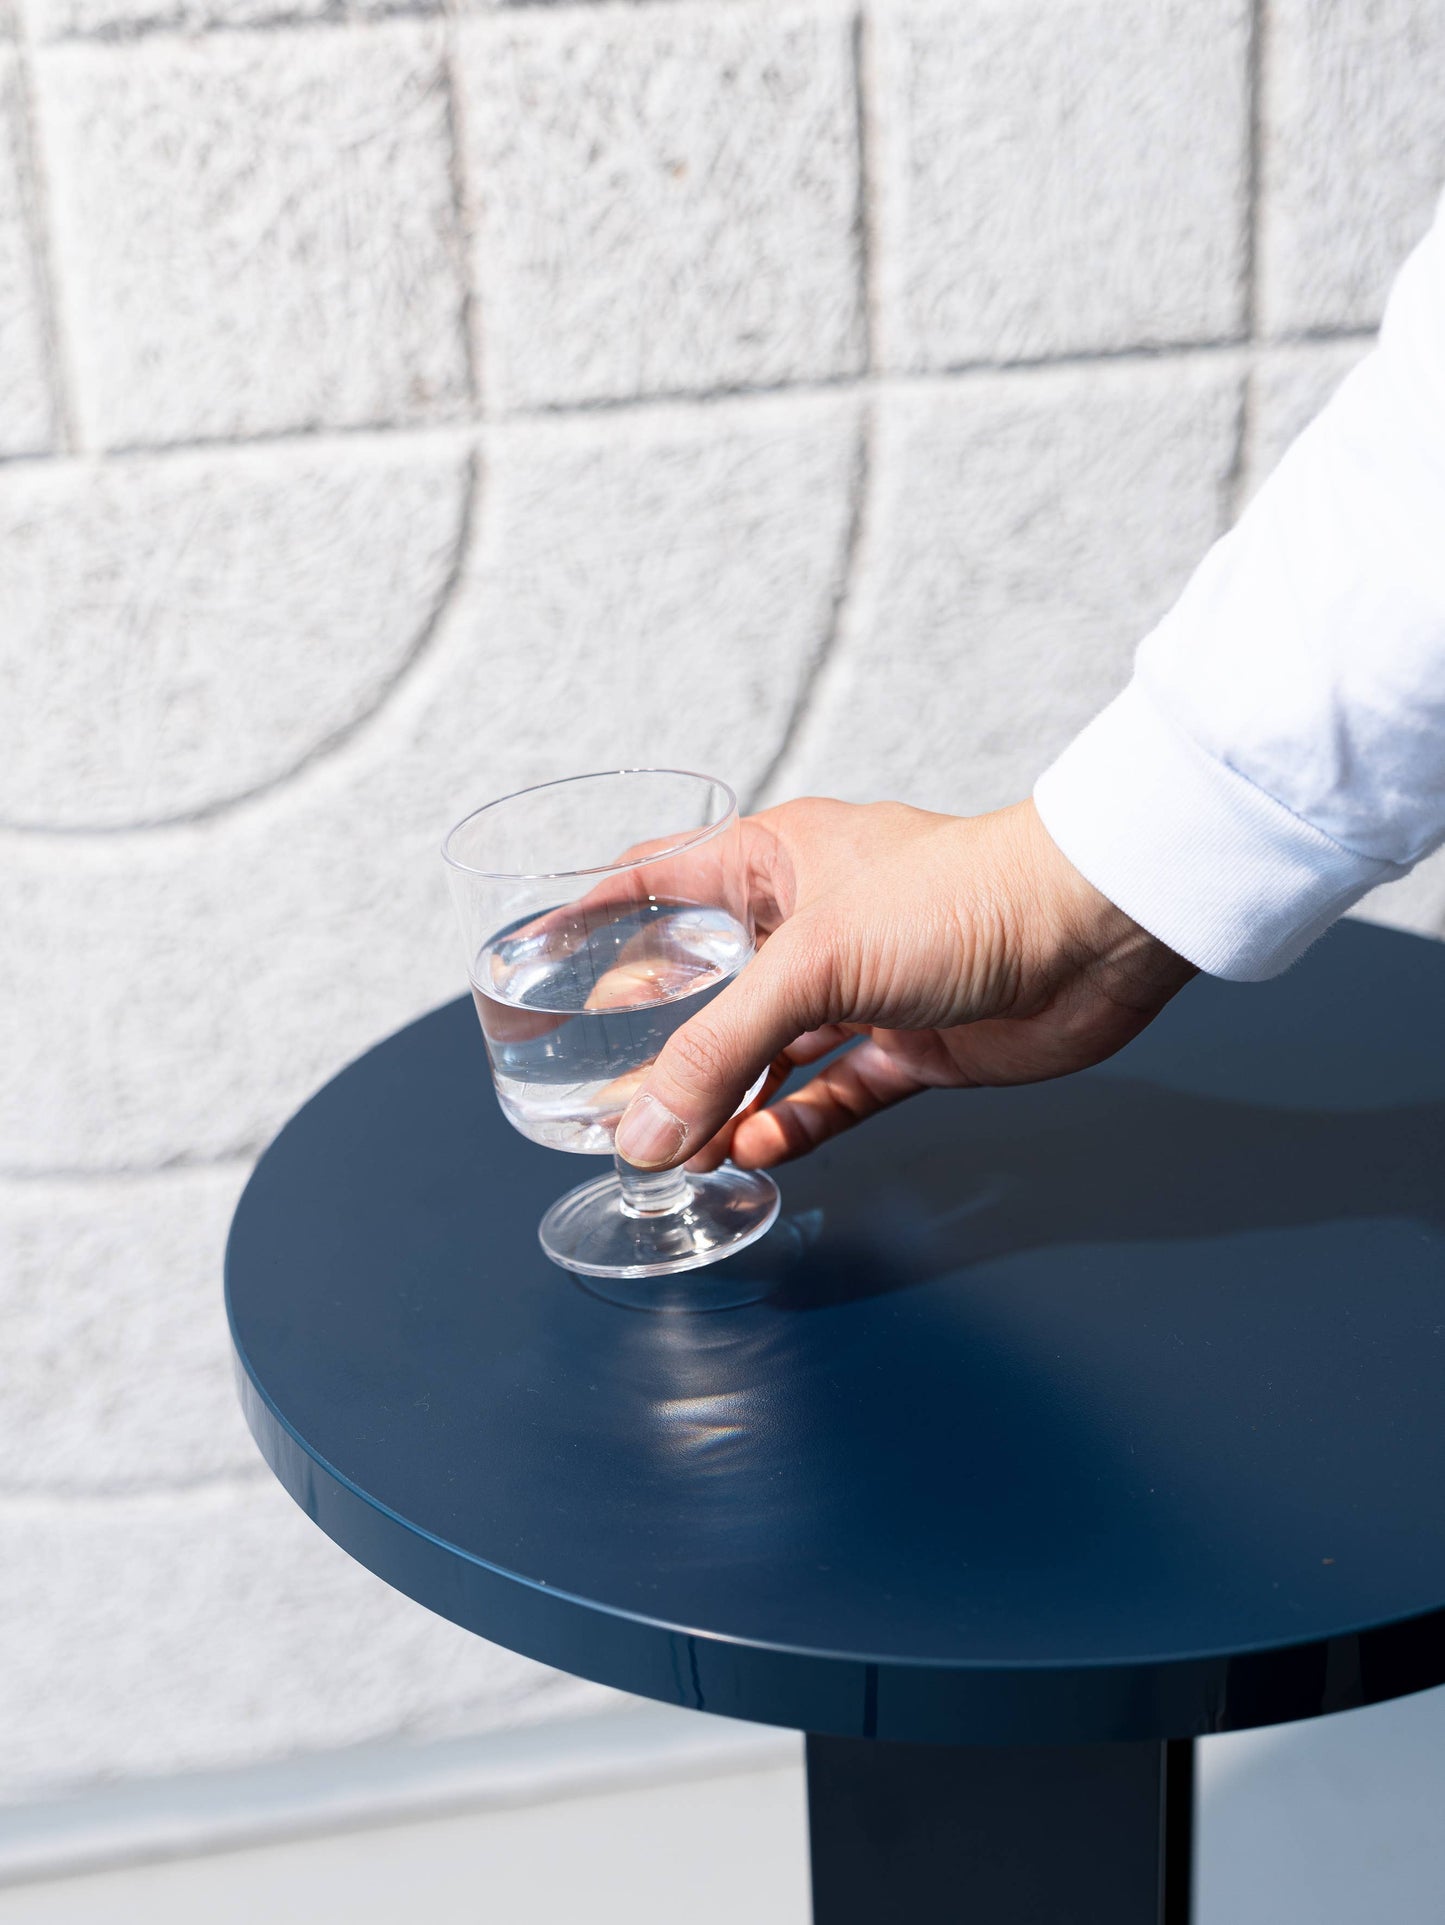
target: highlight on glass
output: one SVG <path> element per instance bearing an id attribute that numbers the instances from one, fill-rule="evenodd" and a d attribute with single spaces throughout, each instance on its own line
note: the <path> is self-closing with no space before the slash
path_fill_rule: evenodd
<path id="1" fill-rule="evenodd" d="M 747 966 L 755 948 L 736 798 L 725 782 L 665 768 L 579 775 L 505 796 L 464 817 L 445 838 L 443 852 L 464 938 L 470 982 L 501 1107 L 516 1129 L 539 1144 L 574 1154 L 612 1156 L 613 1169 L 562 1196 L 543 1217 L 539 1233 L 546 1255 L 568 1271 L 591 1277 L 638 1278 L 694 1269 L 731 1255 L 764 1235 L 779 1214 L 779 1189 L 769 1176 L 724 1165 L 711 1175 L 636 1170 L 613 1151 L 616 1127 L 666 1041 Z"/>

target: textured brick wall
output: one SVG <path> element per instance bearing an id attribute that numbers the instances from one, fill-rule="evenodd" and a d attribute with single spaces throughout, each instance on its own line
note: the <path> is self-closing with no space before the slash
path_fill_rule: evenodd
<path id="1" fill-rule="evenodd" d="M 14 1796 L 101 1774 L 189 1769 L 385 1732 L 542 1714 L 590 1695 L 429 1619 L 346 1563 L 272 1490 L 234 1416 L 216 1295 L 222 1231 L 251 1157 L 299 1098 L 359 1047 L 458 987 L 434 839 L 463 805 L 547 774 L 641 759 L 723 771 L 750 797 L 814 788 L 971 810 L 1012 799 L 1120 680 L 1134 641 L 1367 340 L 1388 281 L 1445 176 L 1445 7 L 1427 0 L 1021 0 L 533 7 L 299 0 L 0 0 L 0 1578 L 0 1785 Z M 1395 917 L 1442 926 L 1439 871 L 1396 889 Z"/>

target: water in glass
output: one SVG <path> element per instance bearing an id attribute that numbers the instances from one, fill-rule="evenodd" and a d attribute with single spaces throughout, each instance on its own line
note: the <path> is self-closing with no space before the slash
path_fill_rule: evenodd
<path id="1" fill-rule="evenodd" d="M 551 1148 L 586 1153 L 610 1153 L 620 1116 L 669 1037 L 717 995 L 752 955 L 748 931 L 725 910 L 672 899 L 653 898 L 579 912 L 577 905 L 525 918 L 488 940 L 473 963 L 472 988 L 502 1108 L 519 1131 Z"/>

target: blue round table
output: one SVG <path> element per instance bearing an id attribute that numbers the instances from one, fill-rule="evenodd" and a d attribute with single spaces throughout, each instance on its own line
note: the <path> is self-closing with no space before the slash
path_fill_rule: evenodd
<path id="1" fill-rule="evenodd" d="M 1124 1925 L 1188 1917 L 1192 1737 L 1349 1708 L 1445 1681 L 1445 945 L 1343 924 L 1279 982 L 1246 988 L 1199 980 L 1120 1058 L 1063 1083 L 921 1097 L 783 1174 L 788 1235 L 731 1260 L 761 1271 L 772 1294 L 746 1308 L 691 1314 L 617 1308 L 552 1267 L 536 1245 L 536 1222 L 575 1168 L 517 1135 L 498 1113 L 469 1001 L 441 1008 L 355 1062 L 298 1112 L 260 1162 L 235 1215 L 225 1270 L 245 1414 L 269 1465 L 310 1517 L 360 1562 L 434 1611 L 544 1663 L 674 1704 L 807 1731 L 815 1916 L 824 1925 L 899 1918 Z"/>

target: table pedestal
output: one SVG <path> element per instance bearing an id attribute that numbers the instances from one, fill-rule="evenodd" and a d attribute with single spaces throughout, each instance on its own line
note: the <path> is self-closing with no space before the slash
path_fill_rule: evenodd
<path id="1" fill-rule="evenodd" d="M 1194 1753 L 1190 1741 L 1053 1747 L 939 1747 L 809 1735 L 806 1743 L 814 1925 L 874 1925 L 891 1918 L 917 1925 L 1189 1925 Z"/>

